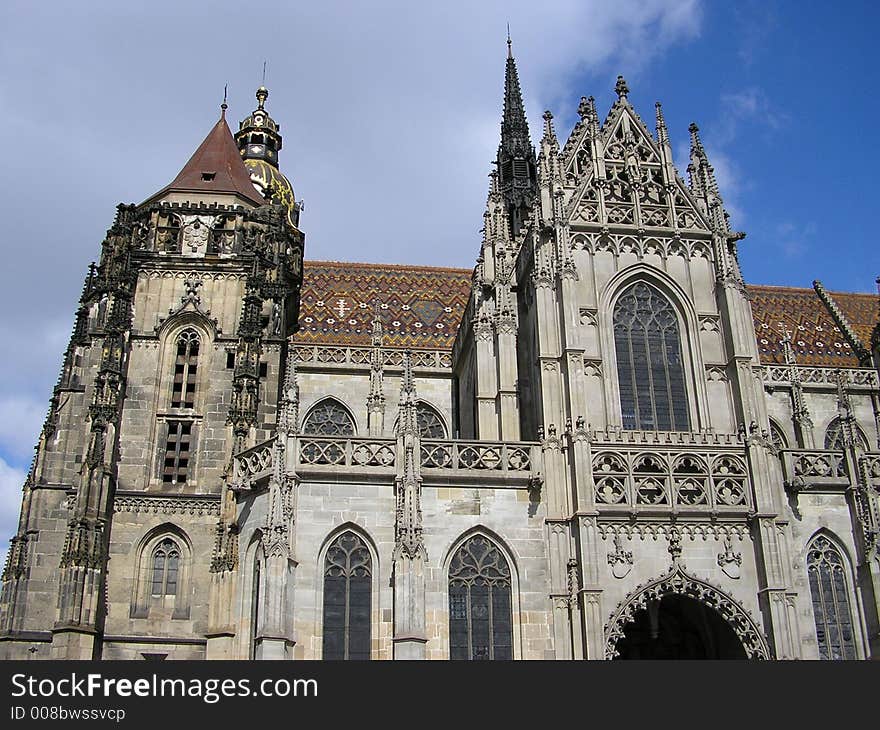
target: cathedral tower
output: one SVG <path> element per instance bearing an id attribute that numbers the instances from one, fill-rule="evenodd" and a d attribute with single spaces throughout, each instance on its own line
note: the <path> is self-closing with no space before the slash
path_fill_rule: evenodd
<path id="1" fill-rule="evenodd" d="M 215 125 L 173 181 L 139 205 L 121 205 L 103 243 L 99 263 L 89 269 L 60 376 L 25 487 L 19 527 L 3 574 L 2 625 L 5 656 L 48 655 L 59 658 L 124 658 L 152 654 L 194 657 L 199 644 L 178 637 L 205 637 L 209 628 L 209 586 L 234 564 L 235 531 L 225 515 L 226 480 L 231 456 L 264 437 L 273 428 L 287 337 L 297 329 L 304 237 L 297 227 L 298 211 L 289 182 L 277 170 L 278 128 L 264 110 L 266 89 L 259 89 L 259 108 L 242 125 L 238 147 L 226 122 L 226 103 Z M 256 155 L 258 121 L 264 120 L 263 152 Z M 135 637 L 154 635 L 146 645 Z"/>

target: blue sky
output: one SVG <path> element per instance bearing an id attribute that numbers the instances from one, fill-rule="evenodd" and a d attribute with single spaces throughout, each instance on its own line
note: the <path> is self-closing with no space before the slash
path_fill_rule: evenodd
<path id="1" fill-rule="evenodd" d="M 499 138 L 506 26 L 509 21 L 534 142 L 540 137 L 542 111 L 552 109 L 560 138 L 568 136 L 581 95 L 595 95 L 601 117 L 612 103 L 616 74 L 627 76 L 631 101 L 653 129 L 653 103 L 662 101 L 680 171 L 685 172 L 688 123 L 698 122 L 735 228 L 748 234 L 740 249 L 744 272 L 749 282 L 806 287 L 817 277 L 831 290 L 872 291 L 880 264 L 870 228 L 879 148 L 873 140 L 878 113 L 877 74 L 873 37 L 880 13 L 875 3 L 761 2 L 711 3 L 698 0 L 553 0 L 546 2 L 331 2 L 311 3 L 153 2 L 148 5 L 92 0 L 48 5 L 6 0 L 0 32 L 0 131 L 5 153 L 0 184 L 4 261 L 0 282 L 0 332 L 8 352 L 0 364 L 0 540 L 4 546 L 17 518 L 20 488 L 59 368 L 83 278 L 119 202 L 140 202 L 171 180 L 216 120 L 224 85 L 228 83 L 232 124 L 252 110 L 264 60 L 268 60 L 269 110 L 283 126 L 281 163 L 306 207 L 302 219 L 310 258 L 471 267 L 477 252 L 489 169 Z"/>

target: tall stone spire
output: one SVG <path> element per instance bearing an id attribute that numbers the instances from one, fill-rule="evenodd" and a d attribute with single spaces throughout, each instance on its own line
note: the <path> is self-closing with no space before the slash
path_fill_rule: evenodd
<path id="1" fill-rule="evenodd" d="M 730 230 L 727 221 L 727 215 L 723 207 L 723 203 L 716 180 L 714 169 L 710 163 L 706 152 L 699 136 L 699 129 L 695 123 L 691 123 L 689 127 L 690 139 L 690 150 L 688 170 L 691 191 L 695 197 L 714 230 L 725 232 Z"/>
<path id="2" fill-rule="evenodd" d="M 537 191 L 535 151 L 531 143 L 511 41 L 508 35 L 508 53 L 506 63 L 503 117 L 501 125 L 501 138 L 497 158 L 499 188 L 508 211 L 512 236 L 516 239 L 533 205 Z"/>

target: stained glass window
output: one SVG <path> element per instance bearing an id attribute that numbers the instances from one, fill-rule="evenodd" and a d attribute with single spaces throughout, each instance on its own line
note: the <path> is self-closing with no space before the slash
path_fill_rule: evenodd
<path id="1" fill-rule="evenodd" d="M 832 660 L 857 658 L 854 637 L 854 631 L 848 595 L 845 563 L 838 549 L 827 537 L 820 535 L 813 540 L 808 549 L 807 566 L 820 659 Z"/>
<path id="2" fill-rule="evenodd" d="M 180 551 L 176 543 L 170 539 L 165 539 L 154 549 L 152 557 L 152 578 L 151 595 L 156 596 L 164 596 L 169 595 L 173 596 L 177 594 L 180 556 Z"/>
<path id="3" fill-rule="evenodd" d="M 315 405 L 309 413 L 303 425 L 303 432 L 307 434 L 333 436 L 351 436 L 355 434 L 354 424 L 347 410 L 337 401 L 328 398 Z"/>
<path id="4" fill-rule="evenodd" d="M 428 405 L 419 402 L 417 409 L 417 421 L 420 437 L 427 439 L 442 439 L 446 438 L 446 430 L 442 419 L 435 409 Z"/>
<path id="5" fill-rule="evenodd" d="M 685 431 L 690 429 L 689 413 L 678 320 L 671 304 L 657 289 L 644 282 L 637 282 L 624 291 L 614 307 L 613 321 L 623 425 L 627 429 L 666 431 Z"/>
<path id="6" fill-rule="evenodd" d="M 370 552 L 363 540 L 353 532 L 349 531 L 340 535 L 328 549 L 325 562 L 324 577 L 323 634 L 323 659 L 352 660 L 369 660 L 371 651 L 371 613 L 372 569 Z"/>
<path id="7" fill-rule="evenodd" d="M 450 658 L 454 660 L 511 660 L 512 652 L 511 574 L 507 561 L 497 547 L 485 537 L 478 535 L 466 541 L 456 553 L 450 564 L 449 583 Z"/>

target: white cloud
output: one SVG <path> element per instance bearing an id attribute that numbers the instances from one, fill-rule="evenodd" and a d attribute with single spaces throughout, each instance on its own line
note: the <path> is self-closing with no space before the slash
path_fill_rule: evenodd
<path id="1" fill-rule="evenodd" d="M 664 50 L 699 33 L 702 13 L 700 0 L 561 0 L 552 3 L 506 2 L 413 3 L 404 1 L 295 3 L 268 0 L 246 6 L 226 0 L 202 4 L 159 0 L 146 5 L 94 0 L 85 12 L 78 4 L 57 4 L 49 14 L 33 3 L 14 3 L 4 13 L 0 85 L 0 135 L 6 142 L 0 197 L 4 210 L 4 266 L 0 274 L 0 335 L 8 354 L 0 363 L 0 452 L 17 465 L 26 465 L 45 412 L 88 263 L 99 255 L 100 243 L 120 200 L 140 202 L 172 179 L 216 120 L 224 85 L 228 83 L 231 127 L 252 109 L 264 59 L 268 58 L 269 108 L 285 137 L 280 163 L 306 204 L 303 220 L 307 257 L 470 267 L 477 253 L 489 172 L 498 142 L 506 51 L 505 24 L 510 22 L 522 87 L 534 135 L 539 135 L 541 111 L 592 90 L 573 87 L 576 76 L 599 75 L 609 91 L 619 71 L 633 78 Z M 574 116 L 575 109 L 562 109 L 561 119 Z"/>
<path id="2" fill-rule="evenodd" d="M 0 457 L 0 566 L 4 566 L 8 550 L 9 540 L 17 530 L 22 488 L 26 474 L 25 470 L 13 468 Z"/>

